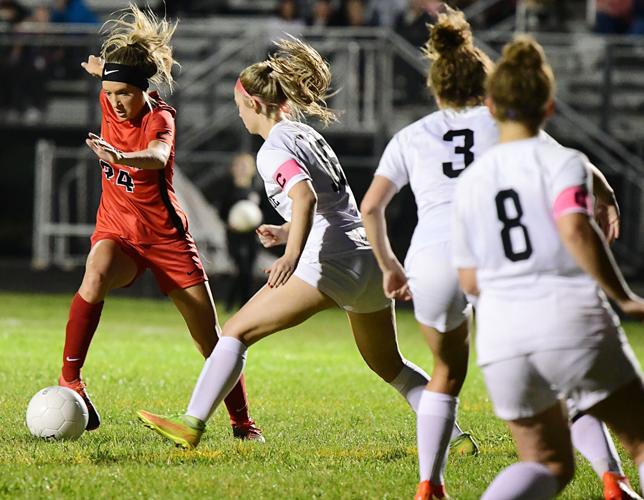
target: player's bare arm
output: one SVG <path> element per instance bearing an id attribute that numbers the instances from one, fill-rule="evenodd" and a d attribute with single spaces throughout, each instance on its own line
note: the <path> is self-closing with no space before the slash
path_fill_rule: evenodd
<path id="1" fill-rule="evenodd" d="M 269 274 L 268 285 L 272 287 L 277 287 L 285 283 L 294 272 L 313 224 L 313 217 L 317 201 L 317 196 L 309 180 L 296 183 L 290 190 L 288 194 L 292 201 L 292 216 L 284 255 L 275 261 L 271 267 L 265 271 Z"/>
<path id="2" fill-rule="evenodd" d="M 595 218 L 608 242 L 610 244 L 619 238 L 620 230 L 620 212 L 614 191 L 612 187 L 602 172 L 593 164 L 589 162 L 588 165 L 592 171 L 593 179 L 593 194 L 596 200 L 595 214 Z"/>
<path id="3" fill-rule="evenodd" d="M 394 184 L 384 176 L 376 175 L 362 201 L 360 209 L 367 236 L 383 274 L 383 286 L 386 296 L 394 299 L 407 301 L 411 299 L 411 295 L 404 268 L 397 258 L 392 249 L 387 234 L 385 214 L 385 209 L 395 194 L 397 189 Z"/>
<path id="4" fill-rule="evenodd" d="M 464 293 L 470 296 L 478 297 L 480 293 L 477 280 L 476 273 L 476 268 L 459 268 L 458 273 L 460 286 Z"/>
<path id="5" fill-rule="evenodd" d="M 114 147 L 96 134 L 90 133 L 85 143 L 94 151 L 98 158 L 111 163 L 129 166 L 134 168 L 156 170 L 164 168 L 170 156 L 171 150 L 171 146 L 161 141 L 151 141 L 145 150 L 130 152 L 123 152 Z"/>
<path id="6" fill-rule="evenodd" d="M 280 225 L 261 224 L 256 230 L 256 234 L 258 235 L 260 242 L 265 248 L 269 248 L 281 245 L 285 245 L 287 241 L 290 227 L 290 222 Z"/>
<path id="7" fill-rule="evenodd" d="M 622 311 L 644 319 L 644 299 L 633 293 L 625 281 L 609 249 L 606 241 L 601 232 L 593 220 L 583 213 L 572 213 L 560 217 L 556 222 L 558 231 L 563 243 L 580 267 L 587 273 L 597 280 L 602 289 L 615 301 Z"/>

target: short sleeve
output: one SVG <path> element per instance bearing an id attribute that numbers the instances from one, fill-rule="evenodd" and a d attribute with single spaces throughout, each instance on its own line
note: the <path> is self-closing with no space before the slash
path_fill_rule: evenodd
<path id="1" fill-rule="evenodd" d="M 558 218 L 569 213 L 583 213 L 592 214 L 592 175 L 586 157 L 580 154 L 575 154 L 558 170 L 552 181 L 551 192 L 552 207 L 555 218 Z"/>
<path id="2" fill-rule="evenodd" d="M 472 249 L 470 239 L 468 228 L 471 221 L 467 213 L 467 207 L 471 198 L 467 193 L 467 184 L 464 183 L 462 178 L 456 188 L 453 201 L 452 218 L 452 240 L 451 245 L 452 263 L 454 268 L 473 268 L 477 266 Z"/>
<path id="3" fill-rule="evenodd" d="M 550 145 L 558 146 L 562 147 L 552 136 L 548 134 L 545 130 L 541 129 L 538 134 L 539 138 L 541 141 Z"/>
<path id="4" fill-rule="evenodd" d="M 307 169 L 291 155 L 285 151 L 277 149 L 269 149 L 267 150 L 261 150 L 258 155 L 257 162 L 258 170 L 261 176 L 266 180 L 271 179 L 278 185 L 281 190 L 287 194 L 294 185 L 305 180 L 311 180 L 311 177 Z"/>
<path id="5" fill-rule="evenodd" d="M 170 112 L 166 110 L 159 110 L 152 113 L 146 127 L 145 133 L 147 142 L 158 141 L 163 142 L 171 146 L 174 144 L 175 128 L 174 118 Z"/>
<path id="6" fill-rule="evenodd" d="M 397 192 L 409 182 L 408 172 L 406 167 L 405 160 L 403 155 L 404 151 L 400 135 L 395 135 L 388 144 L 382 156 L 374 175 L 379 175 L 387 178 L 396 186 Z"/>

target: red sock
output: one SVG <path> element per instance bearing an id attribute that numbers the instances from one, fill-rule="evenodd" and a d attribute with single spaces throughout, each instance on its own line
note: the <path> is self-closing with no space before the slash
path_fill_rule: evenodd
<path id="1" fill-rule="evenodd" d="M 238 382 L 227 396 L 224 401 L 228 411 L 232 425 L 246 423 L 250 418 L 248 407 L 248 402 L 246 393 L 244 376 L 242 375 Z"/>
<path id="2" fill-rule="evenodd" d="M 93 336 L 98 325 L 103 305 L 103 301 L 96 304 L 91 304 L 87 302 L 81 297 L 79 293 L 76 293 L 72 301 L 66 329 L 65 346 L 64 344 L 62 375 L 64 379 L 69 382 L 74 380 L 80 377 L 80 371 L 83 365 Z"/>

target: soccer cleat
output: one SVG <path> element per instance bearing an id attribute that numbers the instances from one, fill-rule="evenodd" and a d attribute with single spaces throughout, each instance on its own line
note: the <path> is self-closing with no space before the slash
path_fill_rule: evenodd
<path id="1" fill-rule="evenodd" d="M 84 401 L 88 411 L 88 422 L 85 429 L 88 431 L 96 430 L 100 425 L 101 421 L 100 416 L 93 404 L 87 392 L 85 383 L 79 378 L 69 382 L 64 379 L 61 374 L 58 381 L 58 385 L 64 387 L 71 389 L 80 395 Z"/>
<path id="2" fill-rule="evenodd" d="M 233 437 L 239 439 L 243 440 L 256 441 L 261 443 L 265 443 L 265 439 L 262 433 L 260 428 L 258 428 L 253 420 L 249 418 L 249 420 L 241 424 L 233 424 L 232 427 L 233 433 Z"/>
<path id="3" fill-rule="evenodd" d="M 450 453 L 464 456 L 467 455 L 475 456 L 479 454 L 480 451 L 478 445 L 470 433 L 464 432 L 450 442 Z"/>
<path id="4" fill-rule="evenodd" d="M 643 500 L 632 488 L 627 478 L 626 477 L 615 472 L 608 471 L 603 474 L 602 479 L 604 487 L 603 491 L 605 500 L 625 500 L 636 499 Z"/>
<path id="5" fill-rule="evenodd" d="M 157 415 L 140 409 L 137 413 L 139 420 L 147 427 L 175 443 L 176 445 L 185 449 L 194 449 L 198 444 L 205 429 L 205 423 L 195 418 L 186 415 L 168 416 Z"/>
<path id="6" fill-rule="evenodd" d="M 449 499 L 444 485 L 436 485 L 431 483 L 427 480 L 419 482 L 416 494 L 414 497 L 414 500 L 423 500 L 444 499 Z"/>

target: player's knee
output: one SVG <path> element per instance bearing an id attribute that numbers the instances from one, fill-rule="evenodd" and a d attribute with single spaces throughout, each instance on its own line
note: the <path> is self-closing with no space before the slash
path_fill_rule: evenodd
<path id="1" fill-rule="evenodd" d="M 108 278 L 106 273 L 99 271 L 95 269 L 87 268 L 81 285 L 80 292 L 84 299 L 92 303 L 98 300 L 102 300 L 107 292 L 108 286 Z"/>
<path id="2" fill-rule="evenodd" d="M 249 330 L 243 327 L 243 325 L 236 321 L 232 318 L 224 324 L 221 336 L 232 337 L 238 340 L 248 346 L 251 343 L 251 339 Z"/>
<path id="3" fill-rule="evenodd" d="M 435 357 L 434 360 L 434 368 L 432 374 L 433 378 L 439 378 L 443 380 L 445 384 L 452 385 L 462 385 L 465 379 L 467 372 L 467 362 L 461 362 L 457 360 L 440 360 Z"/>

